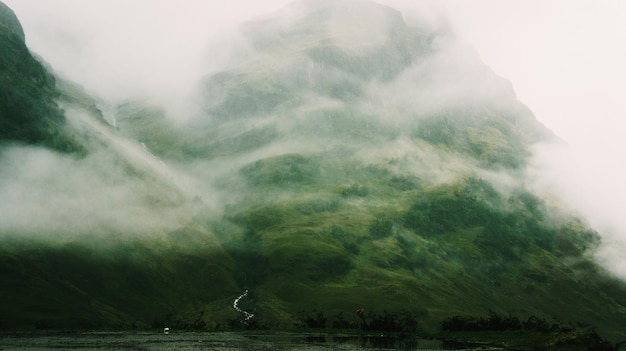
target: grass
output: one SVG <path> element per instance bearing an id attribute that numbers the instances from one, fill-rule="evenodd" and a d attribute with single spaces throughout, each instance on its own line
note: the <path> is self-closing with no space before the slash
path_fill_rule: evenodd
<path id="1" fill-rule="evenodd" d="M 229 304 L 245 289 L 250 289 L 250 307 L 255 310 L 255 325 L 281 329 L 296 326 L 314 309 L 331 319 L 340 314 L 354 324 L 360 320 L 355 311 L 362 308 L 373 313 L 412 311 L 419 314 L 419 325 L 427 331 L 436 332 L 441 321 L 455 314 L 484 315 L 487 311 L 556 317 L 562 321 L 594 324 L 609 335 L 619 337 L 624 307 L 619 297 L 625 286 L 604 275 L 583 250 L 593 246 L 595 235 L 575 220 L 556 228 L 544 220 L 541 200 L 521 191 L 504 197 L 480 180 L 464 177 L 451 184 L 428 186 L 412 178 L 402 178 L 390 169 L 346 162 L 335 174 L 347 177 L 332 177 L 327 167 L 336 163 L 314 155 L 292 155 L 270 160 L 246 170 L 248 179 L 265 179 L 279 168 L 307 166 L 306 185 L 286 190 L 283 196 L 252 202 L 243 197 L 242 204 L 228 207 L 221 224 L 214 224 L 215 233 L 196 225 L 144 238 L 113 240 L 105 247 L 85 242 L 49 245 L 45 250 L 34 250 L 38 242 L 16 242 L 2 247 L 0 269 L 12 288 L 2 292 L 2 298 L 18 301 L 1 312 L 5 316 L 24 315 L 20 323 L 37 323 L 45 328 L 66 323 L 79 325 L 89 319 L 89 325 L 150 326 L 156 320 L 193 326 L 199 313 L 206 328 L 222 328 L 238 318 Z M 281 183 L 253 181 L 248 187 L 263 194 Z M 419 211 L 428 222 L 406 220 Z M 574 254 L 581 263 L 573 266 L 563 259 Z M 555 245 L 548 245 L 537 236 L 544 232 Z M 370 190 L 353 192 L 350 184 L 357 184 Z M 490 242 L 492 236 L 499 236 L 504 246 Z M 20 285 L 24 276 L 32 278 L 27 285 Z M 65 302 L 75 300 L 73 311 Z M 515 225 L 497 224 L 511 219 Z"/>
<path id="2" fill-rule="evenodd" d="M 342 195 L 335 197 L 331 208 L 302 211 L 302 204 L 328 203 L 322 190 L 329 186 L 344 194 L 347 186 L 333 187 L 346 181 L 336 178 L 334 184 L 314 178 L 313 187 L 291 199 L 286 198 L 272 205 L 244 211 L 241 215 L 273 219 L 271 225 L 260 226 L 249 218 L 240 224 L 250 225 L 259 231 L 264 254 L 272 260 L 267 277 L 256 289 L 269 292 L 279 291 L 279 300 L 288 301 L 289 311 L 318 309 L 332 315 L 343 311 L 346 315 L 359 308 L 380 311 L 408 308 L 429 311 L 421 323 L 435 329 L 438 322 L 453 313 L 484 313 L 490 309 L 503 313 L 510 309 L 523 314 L 553 315 L 569 321 L 598 321 L 608 328 L 622 316 L 611 310 L 621 304 L 616 300 L 607 300 L 589 291 L 594 290 L 592 280 L 602 277 L 591 278 L 595 269 L 590 261 L 589 280 L 582 282 L 579 274 L 563 267 L 561 245 L 546 245 L 536 228 L 544 228 L 548 240 L 556 240 L 557 231 L 566 230 L 574 238 L 592 238 L 581 232 L 587 230 L 574 224 L 552 229 L 540 215 L 541 200 L 521 192 L 505 200 L 486 183 L 464 178 L 454 184 L 406 190 L 388 183 L 394 175 L 380 169 L 359 173 L 368 189 L 377 189 L 358 195 Z M 420 207 L 419 212 L 433 222 L 447 216 L 448 222 L 423 230 L 421 226 L 406 221 L 404 216 L 415 211 L 414 204 L 429 204 L 427 208 L 442 206 L 441 213 L 429 213 Z M 504 226 L 495 231 L 488 228 L 501 219 L 505 221 L 512 212 L 518 229 L 526 232 L 508 232 L 513 226 Z M 334 266 L 334 259 L 340 259 L 339 267 L 349 267 L 348 271 L 330 272 L 324 262 Z M 490 243 L 489 235 L 499 235 L 508 248 Z M 576 292 L 578 284 L 585 284 L 585 291 Z M 590 317 L 601 310 L 604 317 Z M 505 202 L 516 204 L 506 209 Z M 450 217 L 458 208 L 460 215 Z M 324 160 L 319 165 L 324 170 Z"/>

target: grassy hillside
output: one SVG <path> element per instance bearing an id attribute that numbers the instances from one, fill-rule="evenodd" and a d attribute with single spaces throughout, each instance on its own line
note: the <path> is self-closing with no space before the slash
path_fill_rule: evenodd
<path id="1" fill-rule="evenodd" d="M 591 254 L 598 243 L 599 237 L 574 218 L 553 218 L 542 200 L 522 189 L 516 189 L 510 195 L 504 196 L 481 178 L 463 177 L 450 184 L 421 185 L 418 179 L 394 174 L 391 170 L 380 168 L 373 173 L 366 166 L 346 173 L 366 175 L 355 184 L 350 184 L 351 176 L 344 179 L 345 183 L 323 185 L 324 179 L 292 166 L 295 159 L 304 164 L 302 155 L 293 155 L 258 166 L 242 169 L 248 180 L 262 192 L 275 185 L 270 168 L 289 177 L 292 182 L 306 182 L 307 192 L 300 186 L 291 193 L 286 186 L 280 200 L 264 201 L 233 214 L 230 220 L 242 227 L 242 237 L 255 243 L 249 250 L 265 264 L 254 266 L 254 277 L 267 277 L 263 282 L 247 283 L 255 294 L 268 295 L 258 301 L 259 319 L 271 324 L 282 322 L 274 316 L 275 310 L 300 311 L 306 314 L 314 310 L 325 313 L 329 323 L 340 314 L 356 323 L 360 318 L 353 312 L 359 309 L 378 312 L 391 311 L 398 313 L 405 310 L 419 313 L 422 326 L 433 328 L 450 314 L 485 315 L 490 311 L 527 317 L 533 315 L 569 322 L 582 322 L 610 328 L 622 318 L 624 300 L 597 293 L 609 287 L 613 291 L 623 291 L 624 285 L 607 276 L 594 262 Z M 315 169 L 326 170 L 323 160 Z M 269 180 L 260 187 L 258 178 Z M 247 198 L 246 205 L 255 201 Z"/>
<path id="2" fill-rule="evenodd" d="M 183 228 L 178 231 L 156 235 L 146 239 L 103 238 L 60 243 L 53 240 L 46 242 L 16 238 L 3 239 L 0 264 L 3 277 L 3 286 L 0 296 L 12 304 L 2 304 L 0 322 L 3 328 L 35 328 L 39 329 L 77 328 L 82 329 L 107 328 L 124 329 L 149 327 L 156 321 L 176 318 L 180 324 L 194 324 L 198 315 L 187 315 L 181 312 L 193 311 L 197 314 L 204 310 L 203 301 L 222 301 L 227 307 L 232 296 L 239 292 L 231 276 L 233 260 L 222 251 L 209 232 L 196 228 Z"/>
<path id="3" fill-rule="evenodd" d="M 522 190 L 505 197 L 477 177 L 464 178 L 452 184 L 422 186 L 390 175 L 370 176 L 367 185 L 321 186 L 315 177 L 310 191 L 286 190 L 280 200 L 253 199 L 227 213 L 221 221 L 208 223 L 215 235 L 203 228 L 188 228 L 141 238 L 114 237 L 62 242 L 4 238 L 1 255 L 4 286 L 1 297 L 14 303 L 2 305 L 2 323 L 5 328 L 124 328 L 175 325 L 179 328 L 238 328 L 241 317 L 231 307 L 232 301 L 246 289 L 250 290 L 245 306 L 256 314 L 252 322 L 258 327 L 285 328 L 309 325 L 312 317 L 325 316 L 323 326 L 331 327 L 340 320 L 352 327 L 362 324 L 357 310 L 366 310 L 366 322 L 377 315 L 411 313 L 424 330 L 437 331 L 441 322 L 453 316 L 515 315 L 524 320 L 532 316 L 568 325 L 589 324 L 614 337 L 618 334 L 626 301 L 620 298 L 626 287 L 605 274 L 590 257 L 599 240 L 597 235 L 574 218 L 554 220 L 545 214 L 545 202 Z"/>

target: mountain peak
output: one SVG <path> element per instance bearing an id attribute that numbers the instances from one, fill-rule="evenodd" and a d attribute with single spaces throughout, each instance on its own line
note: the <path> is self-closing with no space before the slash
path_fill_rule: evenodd
<path id="1" fill-rule="evenodd" d="M 409 30 L 400 12 L 392 8 L 369 1 L 353 0 L 316 2 L 304 0 L 295 2 L 271 15 L 247 24 L 244 28 L 244 33 L 251 38 L 256 47 L 263 47 L 270 43 L 275 45 L 279 44 L 292 46 L 297 43 L 300 48 L 305 49 L 321 45 L 337 47 L 352 54 L 366 55 L 381 48 L 400 33 L 405 33 Z"/>
<path id="2" fill-rule="evenodd" d="M 211 131 L 230 123 L 237 124 L 235 136 L 243 131 L 268 131 L 258 147 L 290 139 L 317 138 L 311 144 L 327 144 L 319 141 L 329 139 L 342 144 L 396 140 L 400 138 L 419 139 L 439 148 L 478 158 L 480 163 L 492 167 L 521 167 L 529 156 L 528 146 L 550 134 L 517 99 L 510 84 L 487 67 L 477 56 L 473 56 L 448 33 L 439 31 L 427 25 L 408 25 L 399 11 L 373 2 L 356 0 L 314 2 L 303 0 L 294 3 L 273 14 L 246 24 L 242 28 L 243 36 L 252 49 L 238 57 L 240 64 L 215 73 L 207 78 L 204 92 L 207 116 L 201 123 L 211 124 Z M 245 127 L 240 124 L 244 121 L 264 123 Z M 223 135 L 212 140 L 230 137 Z"/>

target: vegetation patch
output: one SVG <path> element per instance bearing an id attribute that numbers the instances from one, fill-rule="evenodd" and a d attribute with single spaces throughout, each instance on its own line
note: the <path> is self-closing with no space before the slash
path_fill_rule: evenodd
<path id="1" fill-rule="evenodd" d="M 319 175 L 319 162 L 313 158 L 298 154 L 288 154 L 264 159 L 242 168 L 241 173 L 251 184 L 258 185 L 288 186 L 295 185 L 302 185 L 314 183 Z"/>

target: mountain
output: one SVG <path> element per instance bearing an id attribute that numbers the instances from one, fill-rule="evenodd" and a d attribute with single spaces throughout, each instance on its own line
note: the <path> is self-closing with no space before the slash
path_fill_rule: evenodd
<path id="1" fill-rule="evenodd" d="M 202 112 L 180 121 L 159 107 L 135 101 L 109 107 L 74 84 L 52 76 L 28 52 L 20 38 L 6 29 L 1 44 L 21 49 L 12 54 L 3 50 L 2 67 L 9 67 L 15 84 L 2 81 L 2 90 L 31 96 L 33 102 L 58 112 L 57 133 L 38 126 L 51 120 L 47 112 L 31 114 L 39 140 L 3 134 L 0 164 L 14 166 L 16 170 L 0 172 L 12 187 L 0 187 L 3 198 L 20 189 L 23 203 L 3 205 L 1 224 L 0 269 L 3 279 L 0 299 L 14 303 L 0 305 L 0 321 L 4 328 L 116 328 L 174 326 L 179 328 L 226 329 L 244 326 L 232 303 L 241 295 L 241 306 L 255 314 L 246 326 L 263 328 L 326 327 L 416 328 L 437 331 L 443 321 L 469 320 L 473 316 L 506 316 L 564 326 L 593 325 L 612 338 L 622 337 L 626 287 L 596 264 L 593 255 L 601 237 L 560 203 L 534 191 L 526 171 L 534 142 L 560 142 L 516 97 L 511 85 L 488 68 L 447 29 L 407 24 L 400 12 L 373 2 L 349 1 L 297 1 L 278 12 L 242 25 L 240 42 L 229 65 L 206 76 L 198 88 Z M 7 64 L 19 54 L 48 79 L 32 85 L 28 67 Z M 72 148 L 56 148 L 55 135 L 71 135 Z M 30 172 L 44 159 L 45 174 Z M 67 155 L 53 150 L 83 150 Z"/>
<path id="2" fill-rule="evenodd" d="M 19 20 L 13 11 L 3 3 L 0 3 L 0 25 L 6 30 L 17 37 L 17 38 L 23 42 L 25 42 L 25 35 L 23 29 Z"/>
<path id="3" fill-rule="evenodd" d="M 55 79 L 29 51 L 25 44 L 25 39 L 22 27 L 12 10 L 0 2 L 0 69 L 2 73 L 0 85 L 0 139 L 3 143 L 12 142 L 20 142 L 41 145 L 68 152 L 79 152 L 80 148 L 72 137 L 64 131 L 64 116 L 55 101 L 58 97 L 58 93 L 55 88 Z"/>
<path id="4" fill-rule="evenodd" d="M 207 227 L 193 219 L 198 207 L 172 180 L 173 174 L 138 143 L 124 138 L 106 121 L 107 105 L 75 84 L 55 75 L 43 60 L 31 54 L 20 35 L 21 26 L 10 9 L 1 3 L 0 49 L 0 180 L 0 268 L 2 279 L 0 298 L 11 303 L 0 304 L 0 329 L 46 328 L 130 328 L 136 320 L 142 326 L 151 324 L 155 317 L 163 317 L 175 311 L 192 310 L 201 301 L 223 299 L 224 310 L 228 308 L 231 296 L 240 292 L 226 271 L 234 262 Z M 207 291 L 212 284 L 219 284 L 220 290 Z M 205 246 L 213 249 L 205 253 L 197 249 Z"/>

